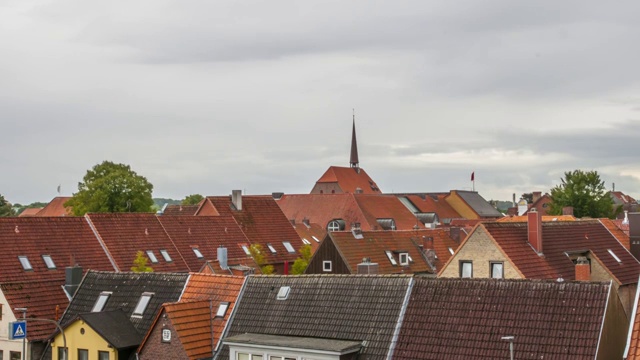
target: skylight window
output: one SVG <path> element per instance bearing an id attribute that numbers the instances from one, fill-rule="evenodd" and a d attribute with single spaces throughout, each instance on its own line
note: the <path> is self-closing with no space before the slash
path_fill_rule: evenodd
<path id="1" fill-rule="evenodd" d="M 166 250 L 160 250 L 161 253 L 163 257 L 166 262 L 172 262 L 172 260 L 170 256 Z"/>
<path id="2" fill-rule="evenodd" d="M 148 305 L 154 293 L 146 292 L 144 292 L 138 302 L 133 312 L 132 316 L 142 316 Z"/>
<path id="3" fill-rule="evenodd" d="M 283 242 L 283 244 L 286 249 L 289 253 L 295 253 L 295 249 L 293 247 L 290 242 Z"/>
<path id="4" fill-rule="evenodd" d="M 194 253 L 198 259 L 202 259 L 203 257 L 203 255 L 198 248 L 195 247 L 193 248 L 192 249 Z"/>
<path id="5" fill-rule="evenodd" d="M 392 252 L 387 250 L 385 252 L 388 258 L 392 265 L 397 266 L 397 263 L 392 253 Z"/>
<path id="6" fill-rule="evenodd" d="M 155 255 L 152 250 L 147 250 L 146 252 L 149 258 L 152 263 L 158 263 L 158 261 Z"/>
<path id="7" fill-rule="evenodd" d="M 454 255 L 454 251 L 450 246 L 448 249 L 451 255 Z"/>
<path id="8" fill-rule="evenodd" d="M 217 317 L 224 317 L 229 306 L 229 302 L 221 302 L 217 311 L 216 316 Z"/>
<path id="9" fill-rule="evenodd" d="M 320 241 L 317 237 L 313 236 L 312 235 L 313 240 L 319 243 Z"/>
<path id="10" fill-rule="evenodd" d="M 302 238 L 302 242 L 307 245 L 310 245 L 311 244 L 310 241 L 305 238 Z"/>
<path id="11" fill-rule="evenodd" d="M 290 291 L 290 287 L 288 286 L 284 286 L 280 288 L 277 295 L 277 300 L 286 300 L 288 297 Z"/>
<path id="12" fill-rule="evenodd" d="M 27 257 L 25 256 L 18 256 L 20 262 L 24 270 L 33 270 L 33 269 Z"/>
<path id="13" fill-rule="evenodd" d="M 621 263 L 621 261 L 619 257 L 615 255 L 613 251 L 610 249 L 607 250 L 612 257 L 619 263 Z"/>
<path id="14" fill-rule="evenodd" d="M 56 266 L 52 259 L 50 255 L 42 255 L 42 257 L 48 269 L 56 269 Z"/>
<path id="15" fill-rule="evenodd" d="M 270 244 L 267 244 L 268 247 L 271 252 L 275 254 L 277 252 L 275 248 L 269 243 Z"/>
<path id="16" fill-rule="evenodd" d="M 241 245 L 242 248 L 246 255 L 250 255 L 251 254 L 247 245 Z"/>
<path id="17" fill-rule="evenodd" d="M 113 292 L 101 292 L 92 309 L 91 312 L 101 312 L 104 308 L 108 300 L 112 293 Z"/>

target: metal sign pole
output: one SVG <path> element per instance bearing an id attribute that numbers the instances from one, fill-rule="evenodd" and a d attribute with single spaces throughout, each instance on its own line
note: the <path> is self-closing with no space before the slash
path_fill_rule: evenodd
<path id="1" fill-rule="evenodd" d="M 22 355 L 22 360 L 26 360 L 26 338 L 27 337 L 23 338 Z M 23 317 L 22 318 L 26 325 L 26 315 L 27 309 L 26 307 L 24 308 L 16 308 L 13 310 L 17 311 L 21 311 L 23 315 Z"/>

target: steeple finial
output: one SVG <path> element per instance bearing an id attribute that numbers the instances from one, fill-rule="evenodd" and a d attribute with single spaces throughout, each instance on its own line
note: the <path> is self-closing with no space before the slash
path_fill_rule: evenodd
<path id="1" fill-rule="evenodd" d="M 355 123 L 355 109 L 353 109 L 353 119 L 352 138 L 351 147 L 350 162 L 350 166 L 353 168 L 359 168 L 359 164 L 357 146 L 356 136 Z"/>

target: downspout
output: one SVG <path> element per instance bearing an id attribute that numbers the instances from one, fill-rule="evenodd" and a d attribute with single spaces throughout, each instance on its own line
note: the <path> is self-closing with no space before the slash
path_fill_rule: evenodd
<path id="1" fill-rule="evenodd" d="M 388 360 L 392 360 L 396 345 L 407 308 L 414 283 L 414 278 L 415 277 L 411 276 L 409 282 L 403 302 L 401 310 L 395 328 L 388 353 L 386 359 Z"/>

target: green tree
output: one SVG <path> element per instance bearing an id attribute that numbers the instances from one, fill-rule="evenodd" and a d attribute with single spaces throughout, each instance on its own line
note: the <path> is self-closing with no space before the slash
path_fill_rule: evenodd
<path id="1" fill-rule="evenodd" d="M 306 244 L 301 247 L 299 251 L 300 257 L 295 260 L 292 267 L 292 274 L 297 275 L 303 274 L 308 266 L 312 256 L 312 248 L 310 244 Z"/>
<path id="2" fill-rule="evenodd" d="M 136 253 L 136 257 L 133 262 L 134 266 L 132 268 L 131 266 L 131 271 L 139 273 L 146 272 L 153 272 L 153 268 L 147 265 L 149 260 L 146 256 L 143 251 L 139 251 Z"/>
<path id="3" fill-rule="evenodd" d="M 96 165 L 86 173 L 83 179 L 78 185 L 78 192 L 73 194 L 73 197 L 64 204 L 73 208 L 74 215 L 81 216 L 88 212 L 102 213 L 107 212 L 151 212 L 153 203 L 152 196 L 153 185 L 144 177 L 131 170 L 130 165 L 118 164 L 105 160 L 103 163 Z"/>
<path id="4" fill-rule="evenodd" d="M 262 274 L 269 275 L 274 273 L 274 266 L 265 264 L 265 259 L 263 250 L 261 244 L 254 244 L 249 247 L 249 251 L 252 257 L 256 263 L 260 267 Z"/>
<path id="5" fill-rule="evenodd" d="M 589 171 L 575 170 L 566 172 L 561 184 L 551 189 L 551 200 L 549 214 L 554 215 L 561 215 L 563 207 L 571 206 L 575 216 L 579 218 L 584 217 L 600 218 L 601 217 L 615 217 L 621 209 L 613 209 L 613 201 L 606 191 L 604 182 L 596 171 Z"/>
<path id="6" fill-rule="evenodd" d="M 198 194 L 193 194 L 186 197 L 182 201 L 182 205 L 196 205 L 205 198 L 202 195 Z"/>
<path id="7" fill-rule="evenodd" d="M 5 199 L 3 195 L 0 194 L 0 217 L 14 216 L 15 214 L 12 205 Z"/>

